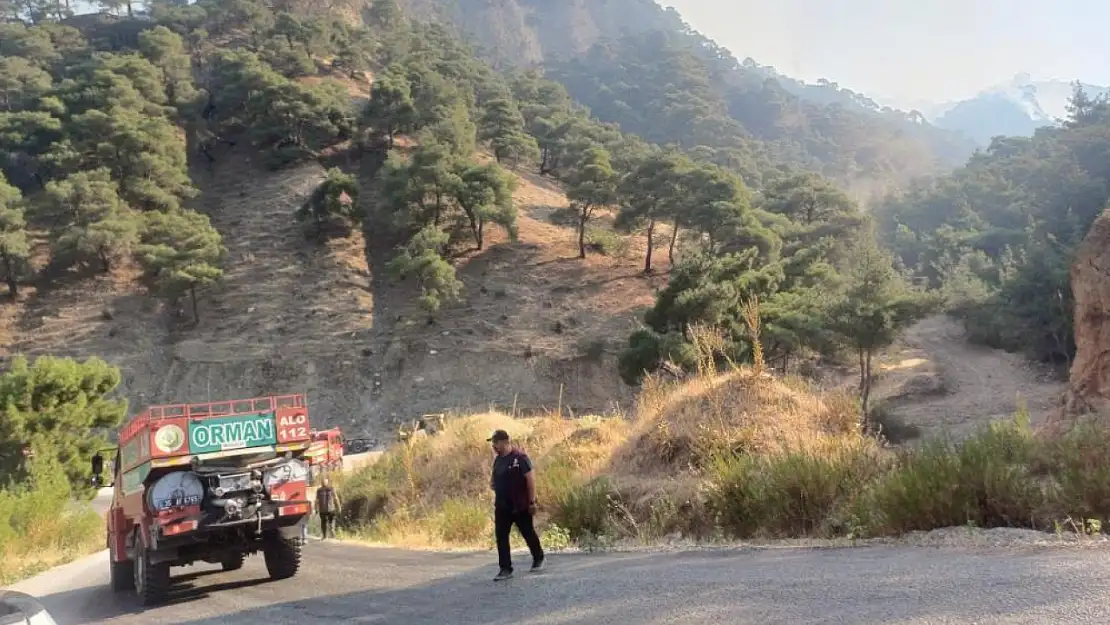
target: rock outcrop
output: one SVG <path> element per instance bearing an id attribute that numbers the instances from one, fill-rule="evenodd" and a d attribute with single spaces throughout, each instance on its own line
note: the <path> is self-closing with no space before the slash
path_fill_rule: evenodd
<path id="1" fill-rule="evenodd" d="M 1107 210 L 1096 220 L 1077 253 L 1076 261 L 1071 270 L 1071 283 L 1075 301 L 1074 324 L 1077 353 L 1070 372 L 1069 385 L 1062 416 L 1095 413 L 1102 417 L 1110 416 L 1110 210 Z"/>

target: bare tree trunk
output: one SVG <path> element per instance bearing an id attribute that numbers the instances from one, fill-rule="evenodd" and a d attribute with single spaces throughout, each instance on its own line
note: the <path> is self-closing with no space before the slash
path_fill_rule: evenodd
<path id="1" fill-rule="evenodd" d="M 547 175 L 551 172 L 550 159 L 551 157 L 550 148 L 543 148 L 539 172 L 541 176 Z"/>
<path id="2" fill-rule="evenodd" d="M 579 246 L 579 259 L 586 259 L 585 234 L 585 229 L 589 214 L 588 206 L 580 209 L 579 222 L 578 242 Z"/>
<path id="3" fill-rule="evenodd" d="M 18 284 L 15 275 L 12 259 L 9 255 L 5 254 L 3 258 L 5 269 L 5 280 L 9 289 L 9 293 L 14 299 L 18 294 Z"/>
<path id="4" fill-rule="evenodd" d="M 189 289 L 190 294 L 193 317 L 195 323 L 199 323 L 199 315 L 197 299 L 195 286 L 190 286 Z"/>
<path id="5" fill-rule="evenodd" d="M 648 225 L 647 230 L 647 249 L 644 269 L 644 273 L 651 273 L 652 268 L 653 237 L 655 225 L 655 221 L 651 220 Z"/>
<path id="6" fill-rule="evenodd" d="M 865 381 L 865 362 L 864 351 L 860 348 L 858 351 L 860 374 L 859 393 L 862 395 L 864 389 Z"/>
<path id="7" fill-rule="evenodd" d="M 864 383 L 861 395 L 861 403 L 863 414 L 863 423 L 866 428 L 869 424 L 869 400 L 871 389 L 871 377 L 872 355 L 871 349 L 866 351 L 863 379 Z"/>
<path id="8" fill-rule="evenodd" d="M 669 246 L 668 257 L 669 265 L 674 266 L 674 252 L 680 228 L 677 220 L 674 225 Z"/>

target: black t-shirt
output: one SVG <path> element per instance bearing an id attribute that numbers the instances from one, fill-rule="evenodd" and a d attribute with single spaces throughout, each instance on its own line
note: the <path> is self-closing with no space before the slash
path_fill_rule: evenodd
<path id="1" fill-rule="evenodd" d="M 317 506 L 320 513 L 327 514 L 335 512 L 335 499 L 333 487 L 327 486 L 321 486 L 317 492 Z"/>
<path id="2" fill-rule="evenodd" d="M 525 509 L 529 506 L 527 487 L 524 476 L 533 470 L 528 456 L 515 450 L 504 456 L 498 456 L 494 459 L 492 475 L 492 481 L 495 493 L 495 506 L 500 509 L 507 509 L 520 511 Z"/>

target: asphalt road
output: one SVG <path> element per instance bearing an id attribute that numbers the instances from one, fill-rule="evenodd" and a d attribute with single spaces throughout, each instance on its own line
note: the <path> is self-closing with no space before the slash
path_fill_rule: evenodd
<path id="1" fill-rule="evenodd" d="M 1110 623 L 1110 552 L 1104 549 L 1036 548 L 973 551 L 936 548 L 875 547 L 832 549 L 791 548 L 609 554 L 551 554 L 546 572 L 532 576 L 519 568 L 528 563 L 526 554 L 516 556 L 517 577 L 507 582 L 491 582 L 496 568 L 493 554 L 435 554 L 314 541 L 307 545 L 304 566 L 296 579 L 268 582 L 261 557 L 254 555 L 240 572 L 222 573 L 212 567 L 175 569 L 176 588 L 169 604 L 143 611 L 129 596 L 113 594 L 107 586 L 107 554 L 102 553 L 18 586 L 40 598 L 60 625 L 156 623 L 266 625 L 345 622 L 414 625 L 621 625 L 667 623 L 759 624 L 790 623 L 912 624 L 967 623 Z"/>

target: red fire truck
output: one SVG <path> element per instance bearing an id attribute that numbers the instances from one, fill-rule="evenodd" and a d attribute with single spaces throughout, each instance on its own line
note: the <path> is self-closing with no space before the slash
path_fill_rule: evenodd
<path id="1" fill-rule="evenodd" d="M 145 606 L 165 600 L 170 584 L 170 568 L 200 561 L 222 564 L 225 571 L 239 569 L 247 555 L 262 552 L 271 579 L 293 578 L 299 568 L 307 521 L 313 509 L 308 490 L 309 467 L 305 455 L 312 442 L 310 422 L 304 395 L 299 394 L 217 402 L 150 406 L 129 420 L 119 431 L 119 449 L 114 462 L 114 493 L 107 521 L 107 542 L 110 552 L 111 587 L 117 591 L 134 590 Z"/>
<path id="2" fill-rule="evenodd" d="M 331 472 L 342 472 L 345 443 L 340 427 L 327 430 L 319 431 L 311 431 L 312 442 L 306 453 L 306 457 L 309 463 L 311 476 L 314 481 L 317 476 Z"/>

